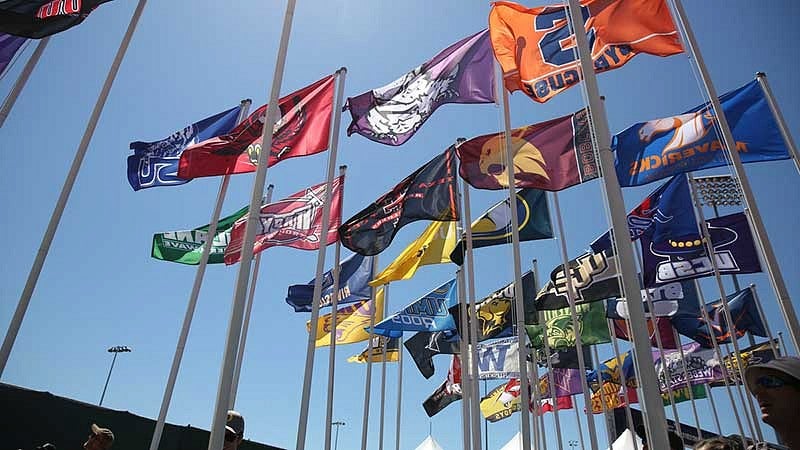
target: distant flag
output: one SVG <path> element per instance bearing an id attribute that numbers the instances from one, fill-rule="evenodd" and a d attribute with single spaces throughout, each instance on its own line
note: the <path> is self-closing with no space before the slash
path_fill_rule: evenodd
<path id="1" fill-rule="evenodd" d="M 435 370 L 433 363 L 433 356 L 440 354 L 459 354 L 460 350 L 460 337 L 453 329 L 448 331 L 426 332 L 419 332 L 415 334 L 410 338 L 404 341 L 404 346 L 411 356 L 421 374 L 427 379 L 433 375 Z"/>
<path id="2" fill-rule="evenodd" d="M 611 382 L 604 382 L 599 389 L 592 393 L 591 398 L 592 414 L 601 414 L 605 411 L 611 411 L 616 408 L 624 406 L 624 394 L 621 393 L 622 386 Z"/>
<path id="3" fill-rule="evenodd" d="M 637 387 L 637 379 L 633 360 L 630 350 L 617 357 L 614 357 L 601 363 L 598 369 L 587 374 L 587 382 L 591 385 L 593 389 L 599 389 L 599 382 L 609 382 L 633 388 Z"/>
<path id="4" fill-rule="evenodd" d="M 677 349 L 679 344 L 675 339 L 673 330 L 673 326 L 669 318 L 665 317 L 646 318 L 646 325 L 650 341 L 651 347 L 657 347 L 659 337 L 663 349 Z M 632 342 L 626 319 L 613 319 L 613 327 L 616 338 Z"/>
<path id="5" fill-rule="evenodd" d="M 331 314 L 327 314 L 320 317 L 317 323 L 317 334 L 316 347 L 329 346 L 331 342 L 331 334 L 335 335 L 336 345 L 353 343 L 365 341 L 370 338 L 370 334 L 367 330 L 370 324 L 372 312 L 374 308 L 376 321 L 381 320 L 384 300 L 384 289 L 378 289 L 375 301 L 370 299 L 347 305 L 337 311 L 337 322 L 335 327 L 333 326 Z M 307 320 L 306 327 L 310 331 L 311 322 Z"/>
<path id="6" fill-rule="evenodd" d="M 773 346 L 778 350 L 779 343 L 776 338 L 772 343 L 768 342 L 759 343 L 740 350 L 738 358 L 741 362 L 742 370 L 752 365 L 767 363 L 775 358 L 775 354 L 772 350 Z M 737 369 L 738 365 L 735 353 L 731 353 L 723 358 L 723 364 L 726 368 L 729 384 L 744 384 Z M 724 386 L 724 381 L 711 383 L 711 387 Z"/>
<path id="7" fill-rule="evenodd" d="M 455 153 L 452 146 L 418 169 L 373 203 L 349 219 L 340 227 L 339 232 L 342 245 L 357 253 L 368 256 L 378 254 L 388 247 L 399 229 L 408 224 L 420 220 L 445 221 L 455 221 L 459 219 L 458 202 L 456 195 L 457 186 Z"/>
<path id="8" fill-rule="evenodd" d="M 97 6 L 112 0 L 5 0 L 0 2 L 0 32 L 35 39 L 43 38 L 68 29 L 81 23 Z"/>
<path id="9" fill-rule="evenodd" d="M 445 283 L 398 312 L 393 314 L 374 326 L 374 333 L 386 336 L 391 336 L 407 331 L 443 331 L 455 329 L 455 322 L 447 309 L 457 301 L 456 294 L 456 280 L 454 279 Z"/>
<path id="10" fill-rule="evenodd" d="M 370 282 L 370 286 L 378 286 L 386 284 L 392 281 L 404 280 L 413 277 L 419 267 L 426 265 L 450 263 L 449 255 L 455 246 L 457 238 L 456 222 L 451 221 L 447 222 L 433 222 L 424 230 L 422 234 L 400 253 L 400 255 Z"/>
<path id="11" fill-rule="evenodd" d="M 350 137 L 354 132 L 381 144 L 398 146 L 409 140 L 440 105 L 448 103 L 491 103 L 495 101 L 494 66 L 488 30 L 483 30 L 452 45 L 426 62 L 387 85 L 348 99 L 345 108 L 350 110 L 352 120 L 347 132 Z"/>
<path id="12" fill-rule="evenodd" d="M 575 290 L 575 303 L 580 304 L 598 301 L 619 296 L 619 290 L 617 264 L 617 257 L 606 252 L 596 253 L 588 252 L 568 262 L 570 276 Z M 551 271 L 550 279 L 537 295 L 536 300 L 536 309 L 543 310 L 568 308 L 569 304 L 567 294 L 567 282 L 563 263 Z"/>
<path id="13" fill-rule="evenodd" d="M 192 230 L 167 232 L 154 234 L 152 243 L 151 256 L 156 259 L 192 265 L 198 265 L 201 258 L 204 245 L 208 238 L 209 223 Z M 224 254 L 231 238 L 231 231 L 236 221 L 247 215 L 248 205 L 229 216 L 219 219 L 216 233 L 212 238 L 212 244 L 208 259 L 208 264 L 220 264 L 224 262 Z"/>
<path id="14" fill-rule="evenodd" d="M 557 397 L 555 402 L 557 406 L 558 410 L 562 410 L 571 409 L 574 407 L 571 395 L 570 396 Z M 546 399 L 540 399 L 540 407 L 538 412 L 534 411 L 539 415 L 549 412 L 555 411 L 554 403 L 551 397 Z"/>
<path id="15" fill-rule="evenodd" d="M 2 75 L 5 69 L 12 60 L 14 56 L 27 40 L 26 38 L 0 33 L 0 75 Z"/>
<path id="16" fill-rule="evenodd" d="M 704 384 L 698 384 L 694 385 L 691 385 L 691 397 L 689 393 L 690 388 L 685 386 L 672 391 L 672 401 L 671 400 L 668 393 L 663 393 L 661 394 L 664 407 L 665 406 L 670 406 L 673 400 L 675 404 L 676 404 L 692 400 L 692 399 L 697 400 L 707 398 L 707 391 Z M 709 385 L 713 387 L 713 383 Z"/>
<path id="17" fill-rule="evenodd" d="M 543 317 L 543 325 L 526 325 L 526 330 L 532 345 L 536 348 L 544 347 L 544 332 L 546 327 L 549 346 L 554 349 L 576 347 L 576 337 L 573 326 L 574 322 L 570 307 L 561 309 L 540 311 Z M 604 304 L 598 302 L 593 303 L 576 305 L 577 324 L 582 345 L 592 345 L 610 342 Z"/>
<path id="18" fill-rule="evenodd" d="M 337 228 L 341 221 L 341 202 L 344 183 L 344 175 L 334 179 L 331 185 L 331 192 L 327 193 L 327 183 L 324 182 L 307 188 L 279 201 L 267 204 L 260 208 L 253 253 L 258 253 L 269 247 L 284 246 L 304 250 L 315 250 L 319 248 L 322 237 L 322 212 L 325 202 L 331 201 L 330 215 L 327 239 L 327 245 L 337 242 Z M 243 242 L 247 218 L 246 216 L 238 220 L 232 228 L 230 242 L 225 252 L 225 264 L 233 264 L 239 261 Z"/>
<path id="19" fill-rule="evenodd" d="M 481 399 L 480 404 L 480 409 L 484 418 L 490 422 L 496 422 L 511 417 L 512 414 L 520 411 L 520 402 L 519 395 L 509 395 L 506 389 L 509 383 L 519 379 L 515 379 L 500 385 L 491 390 L 488 394 Z"/>
<path id="20" fill-rule="evenodd" d="M 505 379 L 519 377 L 519 350 L 518 339 L 516 336 L 507 338 L 499 339 L 477 345 L 476 356 L 479 374 L 479 379 Z"/>
<path id="21" fill-rule="evenodd" d="M 334 76 L 330 75 L 279 100 L 280 118 L 274 127 L 272 147 L 269 155 L 268 168 L 286 159 L 316 154 L 328 148 L 330 124 L 333 106 Z M 181 154 L 178 176 L 185 179 L 251 172 L 255 172 L 262 145 L 262 134 L 268 105 L 264 105 L 259 108 L 227 134 L 205 140 L 190 146 Z"/>
<path id="22" fill-rule="evenodd" d="M 729 165 L 727 153 L 722 150 L 716 117 L 710 104 L 706 103 L 679 115 L 635 124 L 613 137 L 612 148 L 616 154 L 616 172 L 622 187 L 641 185 L 679 173 Z M 721 96 L 720 101 L 735 141 L 737 150 L 743 163 L 789 159 L 790 155 L 760 84 L 755 80 L 742 87 Z"/>
<path id="23" fill-rule="evenodd" d="M 555 368 L 571 368 L 578 369 L 579 365 L 577 349 L 574 347 L 561 349 L 551 349 L 549 359 L 550 367 Z M 545 352 L 545 348 L 534 348 L 533 350 L 538 367 L 548 368 L 548 357 Z M 593 368 L 590 346 L 583 346 L 584 365 L 587 370 Z"/>
<path id="24" fill-rule="evenodd" d="M 230 132 L 235 126 L 241 111 L 241 105 L 192 124 L 162 140 L 151 142 L 134 141 L 130 143 L 130 149 L 134 151 L 133 155 L 128 156 L 127 163 L 127 174 L 130 185 L 136 191 L 141 189 L 159 186 L 170 186 L 184 184 L 191 180 L 179 178 L 177 174 L 181 154 L 187 147 L 202 141 Z"/>
<path id="25" fill-rule="evenodd" d="M 373 342 L 371 355 L 369 352 L 370 348 L 367 348 L 359 354 L 349 357 L 346 362 L 355 363 L 364 363 L 371 362 L 376 363 L 384 361 L 384 353 L 386 362 L 396 362 L 400 359 L 399 338 L 388 338 L 381 336 L 373 336 Z"/>
<path id="26" fill-rule="evenodd" d="M 365 257 L 355 253 L 340 263 L 337 303 L 341 305 L 370 298 L 372 294 L 371 289 L 367 284 L 372 275 L 374 257 Z M 306 284 L 292 285 L 288 288 L 286 302 L 295 309 L 295 312 L 311 312 L 311 308 L 315 279 L 313 279 Z M 322 289 L 320 301 L 320 307 L 330 306 L 332 302 L 334 285 L 333 268 L 323 274 Z"/>
<path id="27" fill-rule="evenodd" d="M 423 407 L 429 417 L 432 417 L 450 404 L 458 400 L 462 400 L 462 392 L 461 383 L 462 378 L 461 363 L 458 355 L 453 355 L 447 378 L 423 403 Z"/>
<path id="28" fill-rule="evenodd" d="M 515 178 L 515 188 L 532 188 L 549 191 L 558 191 L 597 178 L 599 174 L 591 139 L 591 133 L 586 110 L 581 110 L 576 113 L 540 123 L 511 130 L 511 141 Z M 459 145 L 457 151 L 461 163 L 459 171 L 461 177 L 475 188 L 495 190 L 508 188 L 507 162 L 505 160 L 505 135 L 501 132 L 473 138 Z"/>
<path id="29" fill-rule="evenodd" d="M 576 369 L 552 369 L 553 385 L 551 389 L 549 378 L 549 373 L 545 372 L 539 379 L 539 386 L 540 398 L 551 398 L 555 395 L 556 398 L 561 397 L 567 397 L 576 394 L 580 394 L 583 392 L 582 387 L 582 380 L 583 376 L 580 370 Z"/>
<path id="30" fill-rule="evenodd" d="M 569 32 L 567 6 L 563 4 L 531 8 L 507 1 L 494 2 L 489 17 L 489 26 L 494 52 L 503 72 L 505 86 L 509 91 L 522 90 L 535 101 L 542 103 L 566 89 L 578 83 L 580 78 L 574 34 Z M 582 2 L 582 10 L 594 64 L 595 72 L 603 72 L 621 67 L 638 53 L 667 56 L 683 52 L 679 38 L 667 6 L 663 0 L 588 0 Z"/>
<path id="31" fill-rule="evenodd" d="M 519 241 L 527 241 L 552 238 L 553 234 L 545 192 L 533 189 L 522 189 L 516 193 L 517 199 Z M 510 243 L 511 231 L 511 212 L 508 198 L 492 206 L 493 207 L 471 224 L 473 248 L 479 248 Z M 459 265 L 463 264 L 465 250 L 465 242 L 460 240 L 450 255 L 450 260 Z"/>
<path id="32" fill-rule="evenodd" d="M 685 310 L 688 306 L 691 311 L 697 310 L 698 300 L 698 291 L 693 281 L 681 281 L 664 284 L 654 288 L 641 289 L 644 310 L 647 317 L 672 317 L 680 310 Z M 626 299 L 606 299 L 606 315 L 609 319 L 622 320 L 629 318 L 629 310 Z M 654 311 L 650 311 L 647 301 L 648 296 Z"/>
<path id="33" fill-rule="evenodd" d="M 664 351 L 663 357 L 656 349 L 652 353 L 661 392 L 667 392 L 668 387 L 674 389 L 693 384 L 703 384 L 722 379 L 722 372 L 719 359 L 713 350 L 703 348 L 696 342 L 683 345 L 683 358 L 679 350 Z"/>

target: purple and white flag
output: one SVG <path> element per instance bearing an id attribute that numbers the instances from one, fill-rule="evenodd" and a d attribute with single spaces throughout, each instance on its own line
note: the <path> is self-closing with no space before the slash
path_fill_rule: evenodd
<path id="1" fill-rule="evenodd" d="M 27 38 L 0 33 L 0 74 L 3 73 L 6 67 L 11 61 L 16 53 L 25 42 Z"/>
<path id="2" fill-rule="evenodd" d="M 712 349 L 705 349 L 695 342 L 683 345 L 683 359 L 679 350 L 667 350 L 661 358 L 658 351 L 653 351 L 653 358 L 661 392 L 667 392 L 667 386 L 674 390 L 689 385 L 708 383 L 713 381 L 722 380 L 722 371 L 719 360 Z M 686 371 L 684 374 L 684 366 Z"/>
<path id="3" fill-rule="evenodd" d="M 356 97 L 348 98 L 345 108 L 349 110 L 353 119 L 347 130 L 348 136 L 357 133 L 373 141 L 388 145 L 399 146 L 406 142 L 440 105 L 448 103 L 495 103 L 494 58 L 487 29 L 455 43 L 426 62 L 385 86 L 364 93 Z"/>

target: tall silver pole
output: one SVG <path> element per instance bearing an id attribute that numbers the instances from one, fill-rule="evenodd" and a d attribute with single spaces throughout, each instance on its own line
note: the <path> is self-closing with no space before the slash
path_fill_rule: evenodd
<path id="1" fill-rule="evenodd" d="M 800 157 L 795 143 L 791 133 L 786 123 L 782 113 L 779 107 L 768 82 L 766 73 L 762 72 L 757 72 L 756 77 L 764 92 L 769 106 L 775 118 L 780 130 L 782 136 L 789 150 L 798 172 L 800 172 Z"/>
<path id="2" fill-rule="evenodd" d="M 623 394 L 625 402 L 625 411 L 627 428 L 633 432 L 635 429 L 634 423 L 632 417 L 630 403 L 630 397 L 628 393 L 628 388 L 627 377 L 622 369 L 622 363 L 620 355 L 619 348 L 615 331 L 610 319 L 606 320 L 610 336 L 612 341 L 612 345 L 617 366 L 619 367 L 620 376 L 623 387 Z M 638 444 L 634 438 L 634 450 L 638 450 Z M 594 369 L 599 370 L 599 365 Z M 598 372 L 598 378 L 600 378 L 600 374 Z"/>
<path id="3" fill-rule="evenodd" d="M 719 419 L 716 407 L 713 398 L 711 386 L 708 384 L 704 384 L 707 392 L 707 398 L 712 408 L 713 416 L 718 435 L 722 435 L 721 425 Z"/>
<path id="4" fill-rule="evenodd" d="M 109 93 L 144 8 L 148 0 L 139 0 L 99 95 L 89 120 L 67 176 L 30 271 L 24 288 L 0 350 L 0 378 L 4 370 L 23 320 L 60 221 L 98 121 L 106 102 Z"/>
<path id="5" fill-rule="evenodd" d="M 563 446 L 559 410 L 555 388 L 554 377 L 552 365 L 550 358 L 551 351 L 548 340 L 548 335 L 546 325 L 543 325 L 543 336 L 545 352 L 547 356 L 546 360 L 547 370 L 548 384 L 550 392 L 550 397 L 553 403 L 553 408 L 554 420 L 557 438 L 558 450 L 563 450 Z"/>
<path id="6" fill-rule="evenodd" d="M 379 337 L 379 341 L 382 342 L 383 351 L 382 355 L 381 374 L 380 414 L 379 431 L 379 442 L 378 449 L 383 450 L 384 438 L 385 412 L 386 377 L 386 350 L 388 337 Z M 389 284 L 385 284 L 384 289 L 383 317 L 386 317 L 386 313 L 389 296 Z"/>
<path id="7" fill-rule="evenodd" d="M 221 367 L 217 393 L 209 440 L 208 450 L 221 450 L 223 445 L 227 409 L 230 402 L 230 394 L 236 355 L 238 348 L 251 265 L 258 217 L 257 213 L 264 190 L 266 180 L 268 160 L 271 153 L 274 126 L 279 118 L 278 103 L 296 0 L 288 0 L 275 66 L 262 135 L 262 150 L 259 155 L 251 196 L 234 292 L 223 360 Z M 324 242 L 327 236 L 322 236 Z M 313 332 L 316 326 L 311 326 Z"/>
<path id="8" fill-rule="evenodd" d="M 775 358 L 779 357 L 779 353 L 777 345 L 776 345 L 774 336 L 765 317 L 762 306 L 759 299 L 756 288 L 754 284 L 750 284 L 749 289 L 751 289 L 757 308 L 760 320 L 764 327 L 769 339 L 769 344 Z"/>
<path id="9" fill-rule="evenodd" d="M 26 84 L 33 70 L 36 66 L 44 50 L 49 42 L 49 36 L 40 40 L 31 56 L 18 77 L 11 91 L 6 98 L 0 109 L 0 127 L 1 129 L 23 88 Z"/>
<path id="10" fill-rule="evenodd" d="M 606 395 L 603 388 L 603 383 L 601 382 L 600 396 L 601 400 L 601 408 L 605 421 L 605 425 L 607 441 L 609 446 L 611 446 L 613 439 L 613 431 L 609 428 L 608 411 L 608 406 L 606 402 Z M 597 350 L 597 346 L 595 345 L 590 347 L 593 353 L 594 366 L 599 368 L 600 362 L 599 355 Z M 594 411 L 590 411 L 591 414 L 594 414 Z M 615 396 L 619 396 L 616 393 Z M 592 408 L 587 408 L 588 410 Z"/>
<path id="11" fill-rule="evenodd" d="M 459 352 L 459 356 L 461 365 L 462 415 L 462 420 L 463 446 L 464 450 L 468 450 L 472 449 L 472 443 L 470 438 L 471 418 L 470 390 L 464 387 L 469 377 L 469 372 L 464 368 L 468 367 L 469 361 L 468 335 L 469 333 L 467 324 L 469 315 L 467 310 L 468 306 L 465 293 L 465 280 L 464 268 L 461 267 L 456 270 L 458 296 L 461 307 L 459 309 L 459 317 L 461 325 L 459 332 L 460 343 Z"/>
<path id="12" fill-rule="evenodd" d="M 681 341 L 676 329 L 672 326 L 673 336 L 680 353 L 682 364 L 681 364 L 684 377 L 687 382 L 687 388 L 696 427 L 698 441 L 702 439 L 700 431 L 701 427 L 700 421 L 695 402 L 694 394 L 693 392 L 691 383 L 689 383 L 689 377 L 686 365 L 686 359 Z"/>
<path id="13" fill-rule="evenodd" d="M 790 298 L 778 263 L 765 228 L 747 176 L 736 148 L 736 144 L 714 86 L 696 42 L 694 35 L 680 0 L 673 0 L 676 14 L 685 31 L 685 42 L 691 51 L 718 121 L 728 155 L 732 162 L 734 173 L 740 185 L 745 204 L 745 212 L 758 243 L 780 307 L 787 325 L 790 337 L 796 349 L 800 349 L 800 324 Z"/>
<path id="14" fill-rule="evenodd" d="M 367 347 L 367 354 L 371 356 L 367 361 L 367 365 L 365 379 L 365 387 L 364 410 L 362 420 L 361 450 L 367 450 L 368 425 L 368 421 L 370 406 L 371 389 L 372 367 L 372 357 L 374 330 L 378 293 L 378 287 L 372 287 L 372 302 L 369 331 L 369 337 Z M 374 256 L 372 274 L 373 279 L 377 273 L 378 261 L 378 256 Z"/>
<path id="15" fill-rule="evenodd" d="M 395 450 L 400 450 L 401 429 L 402 405 L 403 357 L 402 349 L 403 339 L 401 335 L 398 344 L 398 355 L 397 396 L 396 428 L 395 445 Z M 384 352 L 387 351 L 385 347 Z"/>
<path id="16" fill-rule="evenodd" d="M 547 444 L 545 432 L 544 414 L 541 413 L 541 402 L 538 367 L 535 369 L 536 377 L 534 382 L 536 386 L 533 390 L 534 403 L 537 413 L 539 422 L 541 441 L 541 446 L 543 450 L 547 450 Z M 540 286 L 540 278 L 537 258 L 532 260 L 532 269 L 534 280 L 534 292 L 539 292 Z M 556 426 L 559 436 L 559 446 L 561 445 L 560 432 L 558 420 L 558 414 L 557 403 L 554 406 L 554 414 Z M 550 353 L 548 343 L 545 347 L 546 366 L 549 371 Z M 549 382 L 552 383 L 552 374 L 550 374 Z M 544 343 L 547 344 L 546 333 Z"/>
<path id="17" fill-rule="evenodd" d="M 580 414 L 578 408 L 573 404 L 574 413 L 575 412 L 577 432 L 580 442 L 581 450 L 586 450 Z M 591 403 L 588 405 L 584 405 L 585 408 L 591 412 Z M 555 396 L 551 400 L 557 405 L 557 399 Z"/>

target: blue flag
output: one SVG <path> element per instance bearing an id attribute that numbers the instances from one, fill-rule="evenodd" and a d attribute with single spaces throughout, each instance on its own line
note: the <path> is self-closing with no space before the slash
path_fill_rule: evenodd
<path id="1" fill-rule="evenodd" d="M 710 104 L 706 103 L 680 115 L 636 124 L 613 137 L 612 147 L 616 153 L 616 172 L 622 187 L 643 185 L 675 174 L 728 165 L 727 157 L 722 148 L 721 140 L 717 130 L 717 121 Z M 789 153 L 759 83 L 755 80 L 740 88 L 720 96 L 721 104 L 736 143 L 736 147 L 743 163 L 788 159 Z"/>
<path id="2" fill-rule="evenodd" d="M 623 377 L 628 387 L 637 387 L 636 375 L 632 356 L 630 351 L 627 351 L 618 358 L 612 358 L 600 364 L 598 369 L 587 373 L 587 384 L 588 382 L 594 391 L 600 388 L 599 383 L 609 382 L 621 385 L 623 384 Z"/>
<path id="3" fill-rule="evenodd" d="M 340 263 L 339 281 L 338 304 L 350 303 L 371 298 L 371 289 L 368 283 L 372 277 L 374 257 L 367 257 L 355 254 Z M 294 308 L 296 312 L 311 312 L 315 278 L 306 284 L 294 285 L 289 286 L 285 301 Z M 331 306 L 334 286 L 333 269 L 323 273 L 322 294 L 319 307 Z"/>
<path id="4" fill-rule="evenodd" d="M 127 172 L 129 183 L 135 191 L 142 189 L 159 186 L 172 186 L 186 183 L 191 180 L 178 178 L 177 173 L 181 154 L 187 146 L 229 132 L 234 128 L 242 106 L 238 106 L 190 125 L 160 141 L 148 142 L 137 141 L 130 143 L 130 147 L 135 153 L 127 159 Z"/>
<path id="5" fill-rule="evenodd" d="M 374 332 L 380 335 L 394 337 L 405 331 L 443 331 L 456 329 L 455 322 L 448 309 L 456 304 L 456 280 L 452 279 L 398 312 L 393 314 L 374 326 Z"/>

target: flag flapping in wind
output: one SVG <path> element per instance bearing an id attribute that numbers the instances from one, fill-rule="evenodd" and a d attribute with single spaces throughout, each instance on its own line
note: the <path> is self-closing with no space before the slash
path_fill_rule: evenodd
<path id="1" fill-rule="evenodd" d="M 357 253 L 368 256 L 378 254 L 388 247 L 399 229 L 408 224 L 420 220 L 445 221 L 455 221 L 459 219 L 458 200 L 456 196 L 456 171 L 455 152 L 452 146 L 437 156 L 396 185 L 392 190 L 346 221 L 339 229 L 340 238 L 343 246 Z"/>
<path id="2" fill-rule="evenodd" d="M 672 317 L 680 310 L 684 310 L 688 307 L 690 311 L 695 311 L 698 304 L 698 291 L 693 281 L 682 281 L 669 283 L 653 288 L 641 289 L 643 307 L 646 317 Z M 622 320 L 629 318 L 629 310 L 626 299 L 607 299 L 606 304 L 606 315 L 609 319 Z M 653 307 L 652 312 L 647 302 L 648 297 Z"/>
<path id="3" fill-rule="evenodd" d="M 579 365 L 577 349 L 574 347 L 569 348 L 557 349 L 551 349 L 549 357 L 546 353 L 544 348 L 533 348 L 533 355 L 538 366 L 544 368 L 548 368 L 548 358 L 550 367 L 555 368 L 571 368 L 578 369 Z M 592 369 L 593 366 L 590 346 L 583 346 L 583 354 L 584 364 L 586 369 Z"/>
<path id="4" fill-rule="evenodd" d="M 127 163 L 127 178 L 134 191 L 157 186 L 170 186 L 184 184 L 191 180 L 179 178 L 178 173 L 180 156 L 187 147 L 202 141 L 230 132 L 235 126 L 241 110 L 241 105 L 192 124 L 162 140 L 151 142 L 134 141 L 130 143 L 130 149 L 134 151 L 133 155 L 128 156 Z"/>
<path id="5" fill-rule="evenodd" d="M 329 346 L 331 342 L 331 336 L 335 335 L 336 345 L 360 342 L 369 339 L 370 335 L 367 330 L 370 324 L 371 316 L 374 312 L 376 321 L 381 320 L 384 300 L 384 289 L 378 289 L 375 300 L 369 299 L 350 304 L 337 310 L 337 319 L 335 328 L 332 322 L 332 317 L 330 313 L 320 317 L 317 322 L 316 347 Z M 307 320 L 306 327 L 310 331 L 311 322 Z"/>
<path id="6" fill-rule="evenodd" d="M 587 381 L 594 390 L 598 390 L 601 382 L 609 382 L 633 388 L 637 388 L 636 374 L 631 352 L 629 350 L 618 357 L 612 358 L 601 363 L 598 369 L 587 374 Z"/>
<path id="7" fill-rule="evenodd" d="M 527 241 L 552 238 L 553 234 L 545 191 L 531 189 L 522 189 L 516 193 L 517 199 L 518 221 L 517 225 L 520 242 Z M 493 206 L 485 213 L 472 223 L 471 227 L 473 248 L 479 248 L 510 243 L 512 227 L 509 199 L 505 199 Z M 450 260 L 459 265 L 463 264 L 466 244 L 464 240 L 460 240 L 450 255 Z"/>
<path id="8" fill-rule="evenodd" d="M 426 62 L 387 85 L 348 99 L 345 108 L 351 112 L 352 121 L 347 131 L 348 136 L 357 133 L 376 142 L 396 146 L 401 145 L 410 139 L 439 106 L 448 103 L 493 103 L 495 98 L 493 58 L 488 30 L 483 30 L 452 45 Z"/>
<path id="9" fill-rule="evenodd" d="M 573 319 L 570 307 L 554 310 L 545 310 L 541 312 L 543 319 L 541 325 L 526 325 L 526 330 L 533 347 L 538 348 L 544 347 L 544 332 L 546 328 L 548 345 L 554 349 L 575 347 L 577 337 L 573 329 L 576 323 Z M 591 345 L 611 342 L 605 315 L 605 306 L 599 302 L 575 305 L 578 332 L 582 345 Z"/>
<path id="10" fill-rule="evenodd" d="M 440 354 L 459 354 L 460 350 L 460 336 L 453 330 L 446 331 L 426 332 L 419 332 L 415 334 L 410 338 L 404 341 L 404 346 L 411 356 L 421 374 L 427 379 L 433 375 L 435 370 L 433 363 L 433 356 Z"/>
<path id="11" fill-rule="evenodd" d="M 27 40 L 26 38 L 0 33 L 0 76 L 4 71 L 5 69 L 12 60 L 21 47 Z"/>
<path id="12" fill-rule="evenodd" d="M 461 362 L 458 355 L 453 355 L 449 371 L 446 379 L 423 403 L 423 407 L 430 418 L 455 401 L 462 399 L 462 394 L 461 383 L 462 377 Z"/>
<path id="13" fill-rule="evenodd" d="M 674 349 L 678 348 L 678 343 L 675 339 L 672 323 L 668 317 L 654 317 L 646 319 L 646 325 L 651 347 L 657 347 L 660 338 L 662 347 L 666 349 Z M 613 328 L 616 338 L 631 342 L 633 341 L 631 337 L 628 322 L 624 319 L 613 319 Z"/>
<path id="14" fill-rule="evenodd" d="M 5 0 L 0 2 L 0 32 L 23 37 L 38 39 L 46 37 L 73 27 L 84 21 L 96 7 L 112 0 Z"/>
<path id="15" fill-rule="evenodd" d="M 340 263 L 337 303 L 340 305 L 370 298 L 372 294 L 368 282 L 372 275 L 374 257 L 365 257 L 355 253 Z M 287 303 L 294 308 L 295 312 L 311 312 L 315 278 L 308 282 L 309 283 L 289 286 L 286 299 Z M 320 308 L 332 305 L 334 283 L 333 268 L 323 274 L 322 289 L 320 301 Z"/>
<path id="16" fill-rule="evenodd" d="M 773 360 L 776 356 L 772 349 L 774 345 L 780 357 L 779 348 L 779 342 L 776 338 L 772 343 L 768 342 L 759 343 L 740 350 L 738 357 L 743 369 L 755 364 L 763 364 Z M 732 353 L 723 358 L 722 364 L 725 366 L 729 384 L 745 384 L 741 378 L 740 373 L 737 369 L 738 366 L 736 354 Z M 710 383 L 712 387 L 720 387 L 725 385 L 723 380 Z"/>
<path id="17" fill-rule="evenodd" d="M 285 159 L 311 155 L 328 149 L 334 90 L 334 76 L 330 75 L 280 99 L 278 106 L 281 116 L 274 126 L 272 146 L 270 150 L 267 166 L 270 167 Z M 259 155 L 262 149 L 262 135 L 268 105 L 263 105 L 250 115 L 227 134 L 212 138 L 190 146 L 181 154 L 178 176 L 185 179 L 252 172 L 256 170 Z"/>
<path id="18" fill-rule="evenodd" d="M 586 110 L 582 110 L 572 114 L 540 123 L 510 130 L 516 188 L 532 188 L 549 191 L 558 191 L 598 177 L 598 167 L 591 141 L 591 133 Z M 459 171 L 460 176 L 475 188 L 492 190 L 507 189 L 508 179 L 505 143 L 505 136 L 502 132 L 475 137 L 457 146 L 457 153 L 461 163 Z"/>
<path id="19" fill-rule="evenodd" d="M 325 202 L 331 202 L 328 232 L 326 237 L 327 244 L 334 244 L 338 239 L 337 228 L 341 222 L 341 203 L 344 184 L 344 175 L 333 179 L 329 193 L 325 182 L 307 188 L 279 201 L 267 204 L 261 207 L 258 218 L 253 253 L 258 253 L 269 247 L 284 246 L 304 250 L 318 250 L 322 239 L 322 213 Z M 225 252 L 225 264 L 233 264 L 239 261 L 241 253 L 248 216 L 244 216 L 235 223 L 231 231 L 231 240 Z"/>
<path id="20" fill-rule="evenodd" d="M 606 252 L 596 253 L 588 252 L 568 262 L 569 272 L 574 290 L 576 304 L 589 303 L 619 296 L 619 286 L 617 278 L 617 257 Z M 568 307 L 567 284 L 566 272 L 562 264 L 551 271 L 550 279 L 537 295 L 536 300 L 536 310 L 562 309 Z"/>
<path id="21" fill-rule="evenodd" d="M 479 379 L 506 379 L 515 377 L 519 377 L 519 352 L 518 337 L 514 336 L 495 340 L 477 345 L 476 356 L 479 374 Z"/>
<path id="22" fill-rule="evenodd" d="M 455 329 L 455 322 L 449 311 L 449 307 L 453 306 L 457 300 L 456 293 L 456 280 L 452 279 L 440 286 L 401 310 L 391 315 L 374 326 L 374 333 L 385 336 L 393 336 L 406 331 L 443 331 Z"/>
<path id="23" fill-rule="evenodd" d="M 519 379 L 514 379 L 507 383 L 501 384 L 489 391 L 487 395 L 482 398 L 480 402 L 480 409 L 484 418 L 490 422 L 496 422 L 510 417 L 514 413 L 520 411 L 520 402 L 519 395 L 509 395 L 506 389 L 509 383 Z"/>
<path id="24" fill-rule="evenodd" d="M 404 280 L 413 277 L 419 267 L 426 265 L 439 264 L 450 262 L 449 256 L 456 244 L 457 237 L 456 222 L 451 221 L 447 222 L 433 222 L 424 230 L 422 234 L 400 253 L 398 257 L 369 283 L 372 287 L 386 284 L 392 281 Z"/>
<path id="25" fill-rule="evenodd" d="M 667 392 L 668 388 L 675 389 L 689 385 L 706 383 L 722 379 L 722 371 L 719 359 L 713 350 L 704 348 L 695 342 L 683 345 L 683 356 L 679 350 L 664 351 L 663 357 L 657 350 L 652 353 L 661 392 Z"/>
<path id="26" fill-rule="evenodd" d="M 553 387 L 550 386 L 549 375 L 546 371 L 539 379 L 540 398 L 565 397 L 582 393 L 582 375 L 580 370 L 576 369 L 552 369 L 553 381 Z"/>
<path id="27" fill-rule="evenodd" d="M 379 363 L 384 361 L 384 356 L 386 362 L 396 362 L 400 359 L 399 338 L 389 338 L 381 336 L 373 336 L 373 341 L 372 352 L 369 354 L 369 347 L 364 349 L 360 354 L 349 357 L 346 362 L 355 363 L 366 363 L 368 362 Z"/>
<path id="28" fill-rule="evenodd" d="M 542 103 L 580 81 L 579 64 L 574 34 L 569 32 L 567 8 L 565 4 L 530 8 L 511 2 L 495 1 L 488 17 L 493 50 L 504 74 L 504 84 L 509 91 L 522 90 L 533 100 Z M 619 68 L 639 53 L 667 56 L 683 52 L 677 32 L 665 0 L 583 0 L 581 8 L 596 73 Z"/>

